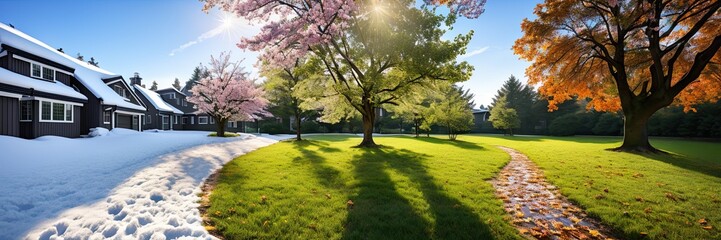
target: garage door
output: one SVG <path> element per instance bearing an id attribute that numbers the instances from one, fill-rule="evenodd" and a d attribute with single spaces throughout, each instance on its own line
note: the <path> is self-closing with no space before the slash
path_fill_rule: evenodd
<path id="1" fill-rule="evenodd" d="M 116 119 L 116 127 L 120 128 L 135 129 L 133 125 L 133 116 L 131 115 L 127 115 L 118 113 Z"/>

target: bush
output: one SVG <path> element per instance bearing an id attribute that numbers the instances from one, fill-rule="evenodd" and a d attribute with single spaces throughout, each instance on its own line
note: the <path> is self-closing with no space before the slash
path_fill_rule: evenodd
<path id="1" fill-rule="evenodd" d="M 611 113 L 603 113 L 599 118 L 596 125 L 593 129 L 593 133 L 597 135 L 620 135 L 623 128 L 623 121 L 619 115 Z"/>
<path id="2" fill-rule="evenodd" d="M 270 134 L 285 134 L 290 132 L 289 127 L 284 124 L 274 122 L 270 123 L 266 123 L 261 125 L 261 132 L 267 133 Z"/>
<path id="3" fill-rule="evenodd" d="M 239 137 L 240 135 L 241 134 L 229 132 L 225 132 L 223 137 Z M 210 137 L 218 137 L 217 132 L 213 132 L 208 135 Z"/>
<path id="4" fill-rule="evenodd" d="M 578 117 L 574 114 L 567 114 L 554 119 L 549 127 L 549 134 L 557 136 L 571 136 L 575 135 L 580 125 L 578 119 Z"/>
<path id="5" fill-rule="evenodd" d="M 317 122 L 313 121 L 306 121 L 301 123 L 301 129 L 302 133 L 316 133 L 320 132 L 320 126 Z"/>

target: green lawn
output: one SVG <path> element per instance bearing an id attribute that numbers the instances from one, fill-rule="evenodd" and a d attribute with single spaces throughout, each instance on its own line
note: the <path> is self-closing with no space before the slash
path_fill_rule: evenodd
<path id="1" fill-rule="evenodd" d="M 721 220 L 721 144 L 673 140 L 656 140 L 652 142 L 658 147 L 679 154 L 672 157 L 657 156 L 649 157 L 603 150 L 619 144 L 620 139 L 599 137 L 573 138 L 476 136 L 459 136 L 460 141 L 454 142 L 439 138 L 380 137 L 375 140 L 386 147 L 379 149 L 350 148 L 359 143 L 360 139 L 346 136 L 316 136 L 311 141 L 278 143 L 235 159 L 222 170 L 218 185 L 211 197 L 210 215 L 215 224 L 228 238 L 359 239 L 421 239 L 430 238 L 453 239 L 507 239 L 520 238 L 507 220 L 501 201 L 495 198 L 493 188 L 488 182 L 510 158 L 495 145 L 512 147 L 526 154 L 542 168 L 550 182 L 560 187 L 562 193 L 585 208 L 593 215 L 619 231 L 620 238 L 638 238 L 642 232 L 655 239 L 721 238 L 718 228 Z M 697 221 L 705 218 L 714 229 L 706 230 Z"/>

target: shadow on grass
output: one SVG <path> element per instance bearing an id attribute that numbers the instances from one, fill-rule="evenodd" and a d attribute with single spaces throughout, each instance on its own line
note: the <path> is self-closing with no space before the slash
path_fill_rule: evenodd
<path id="1" fill-rule="evenodd" d="M 303 157 L 297 157 L 292 160 L 295 162 L 308 162 L 311 166 L 313 173 L 319 181 L 319 183 L 326 187 L 331 187 L 336 188 L 345 186 L 344 181 L 340 178 L 341 172 L 331 167 L 327 166 L 326 159 L 313 150 L 308 149 L 311 147 L 317 147 L 319 152 L 327 153 L 340 152 L 341 150 L 337 148 L 329 147 L 329 144 L 321 141 L 305 140 L 292 142 L 294 149 L 301 153 Z"/>
<path id="2" fill-rule="evenodd" d="M 700 173 L 714 177 L 721 178 L 721 164 L 717 164 L 705 163 L 690 157 L 673 153 L 635 153 L 631 152 L 630 154 L 641 156 L 646 158 L 662 162 L 678 167 L 688 170 Z"/>
<path id="3" fill-rule="evenodd" d="M 413 139 L 427 143 L 438 144 L 442 144 L 449 145 L 457 147 L 464 149 L 477 150 L 484 150 L 484 147 L 481 146 L 476 143 L 460 140 L 450 141 L 452 140 L 433 137 L 418 137 Z"/>
<path id="4" fill-rule="evenodd" d="M 343 239 L 493 239 L 489 227 L 480 221 L 478 217 L 472 210 L 459 201 L 445 194 L 442 188 L 433 182 L 433 178 L 427 171 L 423 163 L 428 156 L 405 150 L 397 150 L 390 147 L 384 147 L 375 149 L 363 149 L 361 154 L 354 157 L 353 161 L 355 178 L 359 180 L 356 194 L 351 197 L 354 203 L 354 208 L 350 209 L 345 225 Z M 427 210 L 419 209 L 414 209 L 413 205 L 424 206 L 418 199 L 408 199 L 400 194 L 395 182 L 390 178 L 389 171 L 398 172 L 412 181 L 411 185 L 418 186 L 420 194 L 427 205 Z M 423 218 L 423 211 L 427 211 L 432 219 Z"/>

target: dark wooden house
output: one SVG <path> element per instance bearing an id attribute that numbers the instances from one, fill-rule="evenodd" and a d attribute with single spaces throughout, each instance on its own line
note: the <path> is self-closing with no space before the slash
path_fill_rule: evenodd
<path id="1" fill-rule="evenodd" d="M 147 106 L 147 109 L 143 124 L 144 129 L 175 130 L 183 130 L 183 125 L 179 122 L 184 113 L 180 110 L 174 107 L 163 100 L 157 92 L 144 88 L 141 84 L 142 78 L 140 78 L 138 73 L 135 73 L 134 77 L 130 78 L 131 84 L 143 103 Z"/>
<path id="2" fill-rule="evenodd" d="M 90 128 L 97 127 L 113 128 L 120 127 L 141 130 L 140 121 L 146 109 L 135 94 L 120 76 L 78 60 L 63 53 L 9 26 L 0 23 L 0 134 L 28 138 L 33 138 L 45 135 L 52 135 L 68 137 L 77 137 L 88 132 Z"/>

